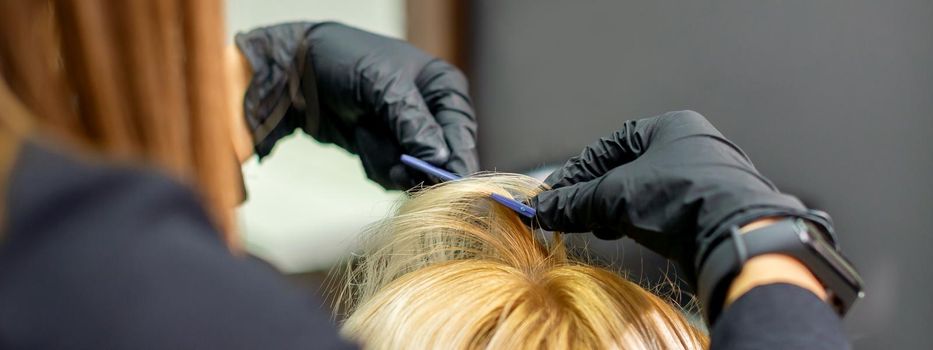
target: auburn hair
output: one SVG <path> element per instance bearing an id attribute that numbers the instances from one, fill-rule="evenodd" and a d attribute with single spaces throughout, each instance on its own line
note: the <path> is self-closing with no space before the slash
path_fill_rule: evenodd
<path id="1" fill-rule="evenodd" d="M 235 248 L 239 244 L 233 231 L 233 209 L 239 197 L 239 168 L 233 151 L 228 125 L 229 105 L 224 86 L 223 48 L 224 42 L 223 3 L 219 0 L 3 0 L 0 4 L 0 86 L 0 129 L 11 136 L 2 146 L 8 151 L 0 153 L 0 169 L 9 168 L 17 140 L 38 134 L 63 142 L 85 154 L 103 155 L 107 158 L 155 166 L 197 189 L 203 196 L 207 206 L 230 246 Z"/>
<path id="2" fill-rule="evenodd" d="M 400 204 L 394 215 L 371 226 L 365 236 L 362 250 L 343 271 L 342 291 L 336 300 L 337 308 L 347 310 L 341 329 L 343 334 L 371 349 L 424 348 L 466 349 L 615 348 L 637 349 L 704 348 L 709 344 L 705 333 L 689 323 L 680 309 L 613 271 L 592 265 L 568 252 L 558 233 L 548 239 L 542 231 L 529 228 L 514 212 L 488 199 L 491 192 L 522 199 L 533 195 L 543 187 L 539 181 L 522 175 L 495 174 L 476 176 L 442 184 L 419 191 Z"/>

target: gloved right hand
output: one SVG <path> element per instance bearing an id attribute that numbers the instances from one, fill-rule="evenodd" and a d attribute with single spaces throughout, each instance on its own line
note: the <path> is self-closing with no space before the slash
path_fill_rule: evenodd
<path id="1" fill-rule="evenodd" d="M 537 211 L 537 220 L 543 228 L 563 232 L 592 232 L 603 240 L 629 236 L 646 247 L 677 261 L 692 275 L 691 268 L 697 267 L 704 254 L 729 232 L 729 228 L 769 216 L 806 215 L 806 208 L 797 198 L 782 193 L 755 169 L 748 157 L 734 144 L 728 140 L 701 115 L 691 111 L 680 111 L 645 119 L 626 122 L 621 129 L 589 146 L 544 181 L 553 188 L 531 198 L 530 203 Z"/>
<path id="2" fill-rule="evenodd" d="M 359 156 L 368 177 L 388 189 L 407 189 L 430 179 L 400 163 L 400 155 L 408 154 L 461 175 L 468 175 L 479 170 L 476 142 L 476 120 L 469 95 L 466 77 L 454 66 L 424 52 L 405 42 L 336 23 L 296 22 L 257 29 L 237 36 L 237 44 L 251 64 L 255 75 L 245 97 L 244 111 L 256 144 L 256 152 L 261 157 L 270 152 L 276 140 L 300 128 L 319 141 L 336 144 Z"/>

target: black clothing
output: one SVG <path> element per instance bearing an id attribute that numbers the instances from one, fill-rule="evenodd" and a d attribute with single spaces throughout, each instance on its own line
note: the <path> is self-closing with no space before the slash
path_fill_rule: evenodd
<path id="1" fill-rule="evenodd" d="M 230 253 L 192 192 L 178 184 L 154 173 L 76 161 L 32 144 L 26 144 L 13 171 L 8 188 L 6 226 L 0 242 L 0 349 L 278 349 L 351 348 L 337 337 L 336 329 L 318 301 L 296 291 L 266 265 Z"/>
<path id="2" fill-rule="evenodd" d="M 804 288 L 788 284 L 773 284 L 754 288 L 742 296 L 726 309 L 713 327 L 711 333 L 711 349 L 785 349 L 789 350 L 808 349 L 818 350 L 841 349 L 850 349 L 851 347 L 843 332 L 841 319 L 829 305 Z"/>
<path id="3" fill-rule="evenodd" d="M 192 192 L 164 177 L 149 172 L 72 159 L 35 144 L 25 144 L 10 178 L 4 234 L 0 238 L 0 349 L 278 349 L 353 348 L 339 339 L 335 329 L 319 302 L 290 288 L 274 271 L 257 262 L 230 254 Z M 712 349 L 843 349 L 847 347 L 838 318 L 829 307 L 803 288 L 786 285 L 771 285 L 754 289 L 724 311 L 712 334 Z"/>

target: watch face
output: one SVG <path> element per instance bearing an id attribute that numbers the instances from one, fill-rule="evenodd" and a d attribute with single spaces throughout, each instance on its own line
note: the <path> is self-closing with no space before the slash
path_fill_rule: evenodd
<path id="1" fill-rule="evenodd" d="M 858 297 L 861 297 L 862 291 L 862 281 L 858 273 L 847 259 L 837 252 L 834 244 L 828 240 L 822 232 L 818 228 L 805 224 L 802 220 L 798 222 L 798 234 L 801 241 L 816 253 L 840 275 L 844 281 L 848 283 L 850 287 L 858 293 Z"/>

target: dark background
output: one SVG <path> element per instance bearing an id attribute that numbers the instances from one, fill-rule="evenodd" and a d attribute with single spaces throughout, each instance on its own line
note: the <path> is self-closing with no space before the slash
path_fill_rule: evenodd
<path id="1" fill-rule="evenodd" d="M 520 171 L 565 160 L 590 142 L 620 127 L 623 120 L 659 114 L 670 110 L 693 109 L 707 116 L 723 133 L 743 147 L 759 169 L 787 192 L 796 194 L 810 205 L 832 213 L 844 248 L 867 282 L 867 298 L 854 307 L 845 323 L 856 348 L 933 349 L 933 268 L 929 250 L 933 249 L 933 111 L 933 1 L 799 0 L 771 1 L 628 1 L 486 0 L 470 2 L 469 69 L 481 125 L 480 148 L 484 169 Z"/>

